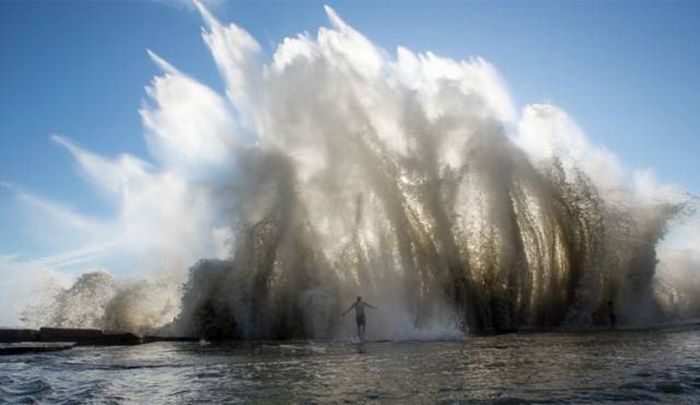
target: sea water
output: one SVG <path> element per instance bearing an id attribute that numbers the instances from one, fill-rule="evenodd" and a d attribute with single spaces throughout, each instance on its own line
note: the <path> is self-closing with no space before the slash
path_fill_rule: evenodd
<path id="1" fill-rule="evenodd" d="M 457 341 L 368 342 L 360 347 L 350 342 L 317 342 L 311 341 L 214 344 L 204 343 L 157 343 L 126 347 L 80 347 L 65 352 L 0 357 L 0 402 L 7 403 L 289 403 L 587 403 L 595 402 L 646 403 L 697 403 L 700 399 L 700 330 L 678 331 L 607 331 L 603 332 L 515 334 L 468 338 Z"/>

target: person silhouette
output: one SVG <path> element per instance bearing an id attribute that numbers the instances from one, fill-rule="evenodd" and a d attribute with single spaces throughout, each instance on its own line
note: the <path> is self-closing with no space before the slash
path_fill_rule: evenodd
<path id="1" fill-rule="evenodd" d="M 349 312 L 354 309 L 357 328 L 357 335 L 359 340 L 363 342 L 366 326 L 366 322 L 365 307 L 368 307 L 377 310 L 377 308 L 366 302 L 362 300 L 362 296 L 357 296 L 356 301 L 341 315 L 344 316 Z"/>

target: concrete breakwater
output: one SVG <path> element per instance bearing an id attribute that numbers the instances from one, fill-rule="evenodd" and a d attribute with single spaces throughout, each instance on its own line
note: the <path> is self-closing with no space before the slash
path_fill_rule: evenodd
<path id="1" fill-rule="evenodd" d="M 0 342 L 6 343 L 17 342 L 74 342 L 78 345 L 130 345 L 142 343 L 142 338 L 132 333 L 112 332 L 95 329 L 52 328 L 51 328 L 40 328 L 39 330 L 27 329 L 14 329 L 0 330 Z"/>
<path id="2" fill-rule="evenodd" d="M 49 348 L 57 348 L 56 345 L 63 344 L 62 348 L 66 349 L 76 346 L 93 346 L 134 345 L 159 341 L 194 341 L 198 339 L 185 337 L 151 336 L 139 336 L 132 333 L 128 333 L 95 329 L 55 328 L 44 327 L 38 330 L 32 329 L 0 329 L 0 354 L 18 354 L 20 345 L 23 353 L 45 351 Z"/>

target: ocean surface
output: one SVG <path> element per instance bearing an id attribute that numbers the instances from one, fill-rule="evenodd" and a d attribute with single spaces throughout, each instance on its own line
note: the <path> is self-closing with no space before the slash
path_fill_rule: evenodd
<path id="1" fill-rule="evenodd" d="M 461 341 L 425 342 L 377 342 L 360 345 L 338 342 L 300 342 L 243 344 L 157 343 L 126 347 L 80 347 L 61 352 L 0 357 L 0 403 L 271 403 L 275 404 L 356 403 L 444 404 L 463 403 L 666 403 L 700 403 L 700 330 L 679 331 L 640 331 L 516 334 L 486 337 L 471 337 Z"/>

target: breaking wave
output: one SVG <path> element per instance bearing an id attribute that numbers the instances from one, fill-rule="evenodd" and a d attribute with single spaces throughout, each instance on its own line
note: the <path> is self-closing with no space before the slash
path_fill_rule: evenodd
<path id="1" fill-rule="evenodd" d="M 519 118 L 496 70 L 480 57 L 461 62 L 399 48 L 395 57 L 378 48 L 327 8 L 332 27 L 284 39 L 266 64 L 257 41 L 239 26 L 221 24 L 200 5 L 207 27 L 202 34 L 225 81 L 227 100 L 151 53 L 164 72 L 147 90 L 154 103 L 141 111 L 153 155 L 192 184 L 205 185 L 211 215 L 229 224 L 229 258 L 202 260 L 192 267 L 184 287 L 156 283 L 125 287 L 101 272 L 82 276 L 72 288 L 61 293 L 48 323 L 64 326 L 94 325 L 142 332 L 158 330 L 216 339 L 332 338 L 350 330 L 339 315 L 358 293 L 381 309 L 370 314 L 369 337 L 400 338 L 457 336 L 467 331 L 606 325 L 613 311 L 621 324 L 653 323 L 668 315 L 668 301 L 660 298 L 656 275 L 657 249 L 671 219 L 689 209 L 684 198 L 641 198 L 616 177 L 616 160 L 605 150 L 590 146 L 567 115 L 552 105 L 530 105 Z M 148 298 L 166 290 L 168 299 Z"/>

